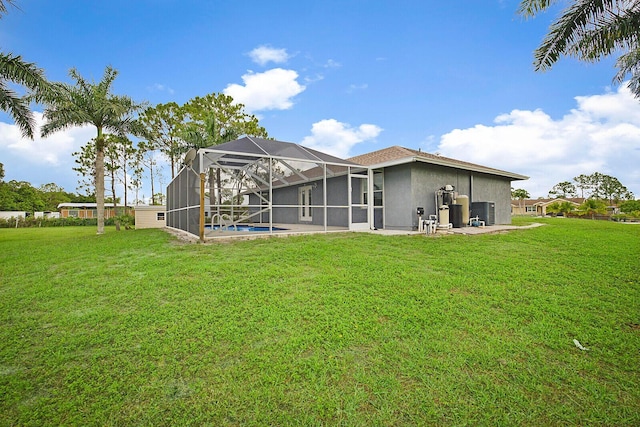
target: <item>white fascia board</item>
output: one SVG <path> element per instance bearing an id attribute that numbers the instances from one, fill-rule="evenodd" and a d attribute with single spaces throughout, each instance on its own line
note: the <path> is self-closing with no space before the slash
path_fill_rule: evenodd
<path id="1" fill-rule="evenodd" d="M 400 165 L 415 162 L 419 162 L 431 164 L 476 172 L 492 175 L 510 178 L 514 180 L 528 180 L 530 177 L 496 169 L 487 168 L 480 166 L 475 166 L 463 165 L 443 159 L 433 159 L 416 156 L 411 156 L 367 166 L 372 169 L 377 169 Z"/>

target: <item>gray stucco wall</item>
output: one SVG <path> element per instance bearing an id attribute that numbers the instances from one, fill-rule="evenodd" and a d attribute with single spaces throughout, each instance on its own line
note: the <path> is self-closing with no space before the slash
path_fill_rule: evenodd
<path id="1" fill-rule="evenodd" d="M 312 205 L 317 206 L 312 208 L 312 221 L 299 221 L 299 208 L 274 208 L 273 213 L 273 222 L 284 224 L 303 224 L 324 225 L 324 201 L 323 180 L 318 180 L 302 184 L 293 185 L 289 187 L 277 188 L 273 190 L 273 205 L 298 205 L 298 189 L 305 186 L 312 186 L 311 195 Z M 347 206 L 347 176 L 341 176 L 327 179 L 327 205 L 332 205 Z M 328 211 L 328 226 L 348 226 L 348 209 L 330 208 Z M 253 205 L 259 203 L 256 195 L 249 195 L 249 203 Z M 267 222 L 270 220 L 267 212 L 262 215 L 262 221 Z M 254 221 L 259 221 L 259 217 L 254 217 Z M 257 210 L 252 207 L 251 211 Z"/>
<path id="2" fill-rule="evenodd" d="M 469 202 L 484 201 L 491 201 L 495 202 L 496 224 L 511 224 L 511 181 L 507 178 L 502 178 L 490 175 L 480 174 L 473 174 L 473 197 Z"/>
<path id="3" fill-rule="evenodd" d="M 384 168 L 384 191 L 385 221 L 384 228 L 407 230 L 417 229 L 418 219 L 416 212 L 417 207 L 425 207 L 425 217 L 431 214 L 436 214 L 435 192 L 446 185 L 453 185 L 458 194 L 469 196 L 470 202 L 477 201 L 492 201 L 496 203 L 496 224 L 507 224 L 511 223 L 510 206 L 511 200 L 510 193 L 511 183 L 509 179 L 485 174 L 478 174 L 463 170 L 419 162 Z"/>
<path id="4" fill-rule="evenodd" d="M 465 191 L 468 187 L 468 178 L 464 172 L 465 171 L 417 162 L 412 166 L 412 196 L 415 207 L 420 206 L 425 206 L 425 216 L 436 214 L 437 208 L 435 200 L 435 192 L 446 185 L 453 185 L 460 194 L 465 194 Z M 417 228 L 417 216 L 414 212 L 414 217 L 412 223 L 412 228 Z"/>
<path id="5" fill-rule="evenodd" d="M 415 209 L 420 206 L 425 208 L 425 217 L 436 212 L 435 191 L 448 184 L 454 186 L 459 195 L 468 195 L 470 202 L 489 201 L 495 202 L 496 210 L 496 224 L 509 224 L 511 220 L 511 181 L 507 178 L 418 162 L 384 168 L 384 220 L 383 229 L 416 230 L 419 221 Z M 303 186 L 316 185 L 312 190 L 312 204 L 323 205 L 323 182 L 322 180 L 273 190 L 273 204 L 298 205 L 298 189 Z M 347 205 L 347 176 L 327 178 L 327 205 Z M 279 208 L 274 210 L 273 219 L 274 223 L 292 224 L 307 223 L 299 220 L 298 208 Z M 328 209 L 328 226 L 348 226 L 348 209 Z M 324 210 L 321 206 L 312 209 L 312 225 L 324 225 Z M 353 203 L 360 203 L 360 180 L 353 179 Z M 354 223 L 366 218 L 366 209 L 353 208 Z M 250 204 L 257 204 L 257 197 L 251 195 Z M 268 222 L 268 215 L 264 214 L 262 219 Z"/>
<path id="6" fill-rule="evenodd" d="M 411 226 L 415 209 L 414 200 L 411 191 L 411 164 L 405 164 L 384 169 L 383 197 L 384 211 L 384 221 L 383 228 L 388 229 L 411 229 Z"/>

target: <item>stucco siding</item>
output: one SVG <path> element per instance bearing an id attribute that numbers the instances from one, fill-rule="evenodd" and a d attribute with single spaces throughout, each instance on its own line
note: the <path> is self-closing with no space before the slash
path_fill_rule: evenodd
<path id="1" fill-rule="evenodd" d="M 418 206 L 425 207 L 425 216 L 436 214 L 438 209 L 435 200 L 435 192 L 446 185 L 453 185 L 460 195 L 465 193 L 459 190 L 460 183 L 466 181 L 464 172 L 445 167 L 416 162 L 412 168 L 411 184 L 413 200 L 414 205 L 413 210 L 412 227 L 417 229 L 417 216 L 415 211 Z"/>
<path id="2" fill-rule="evenodd" d="M 281 224 L 301 224 L 324 225 L 324 201 L 323 180 L 318 180 L 292 186 L 273 189 L 273 205 L 299 205 L 299 188 L 311 185 L 311 204 L 316 207 L 311 207 L 312 215 L 312 221 L 301 221 L 298 207 L 285 208 L 281 207 L 274 208 L 273 217 L 273 222 Z M 341 176 L 327 179 L 327 206 L 347 206 L 347 176 Z M 348 223 L 348 208 L 327 208 L 328 226 L 341 226 L 346 227 Z M 249 203 L 253 205 L 259 203 L 257 196 L 250 194 Z M 262 222 L 269 222 L 268 211 L 262 214 Z M 253 220 L 257 222 L 261 220 L 257 215 Z M 251 212 L 255 212 L 258 208 L 252 208 Z"/>
<path id="3" fill-rule="evenodd" d="M 411 163 L 385 168 L 384 173 L 384 229 L 396 229 L 403 230 L 412 228 L 413 216 L 415 209 L 411 188 Z"/>
<path id="4" fill-rule="evenodd" d="M 510 210 L 511 199 L 510 194 L 511 183 L 508 179 L 490 175 L 476 174 L 468 171 L 418 162 L 385 168 L 384 174 L 385 220 L 384 228 L 408 230 L 417 229 L 418 219 L 416 212 L 417 207 L 424 207 L 426 216 L 438 213 L 435 198 L 436 191 L 446 185 L 453 185 L 457 194 L 469 196 L 470 200 L 477 201 L 492 201 L 496 203 L 496 224 L 509 224 L 511 219 Z"/>
<path id="5" fill-rule="evenodd" d="M 511 181 L 507 178 L 502 178 L 495 176 L 480 174 L 473 174 L 473 194 L 471 202 L 488 201 L 495 202 L 495 218 L 496 224 L 511 224 Z"/>

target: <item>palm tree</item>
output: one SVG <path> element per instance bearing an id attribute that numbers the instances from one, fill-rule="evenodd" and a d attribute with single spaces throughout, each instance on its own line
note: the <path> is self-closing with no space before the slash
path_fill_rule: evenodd
<path id="1" fill-rule="evenodd" d="M 0 0 L 0 18 L 5 14 L 7 13 L 7 5 L 10 5 L 17 8 L 17 7 L 15 4 L 14 0 Z"/>
<path id="2" fill-rule="evenodd" d="M 43 96 L 52 89 L 44 76 L 44 72 L 34 64 L 26 62 L 19 56 L 0 52 L 0 110 L 7 112 L 14 120 L 20 129 L 23 137 L 34 139 L 35 119 L 29 107 L 30 100 L 41 101 Z M 21 97 L 9 87 L 8 83 L 17 84 L 24 87 L 31 92 L 30 96 Z M 0 18 L 7 13 L 7 5 L 17 7 L 13 0 L 0 0 Z"/>
<path id="3" fill-rule="evenodd" d="M 35 126 L 35 120 L 32 112 L 29 107 L 30 100 L 42 101 L 45 96 L 52 88 L 45 78 L 42 70 L 38 68 L 35 64 L 26 62 L 19 56 L 11 54 L 0 53 L 0 109 L 8 113 L 14 120 L 21 130 L 23 137 L 33 139 Z M 8 83 L 18 84 L 24 87 L 31 92 L 30 96 L 20 96 L 9 87 Z"/>
<path id="4" fill-rule="evenodd" d="M 616 52 L 622 52 L 616 63 L 619 71 L 614 78 L 615 82 L 622 83 L 628 74 L 632 74 L 628 85 L 637 98 L 640 98 L 640 0 L 573 0 L 563 11 L 560 17 L 550 25 L 549 32 L 534 53 L 534 66 L 536 71 L 543 71 L 551 68 L 561 56 L 572 56 L 586 62 L 595 62 Z M 522 0 L 519 7 L 519 13 L 526 17 L 531 17 L 555 4 L 559 0 Z"/>
<path id="5" fill-rule="evenodd" d="M 511 195 L 513 199 L 517 199 L 519 200 L 519 204 L 520 212 L 523 213 L 522 210 L 522 203 L 524 199 L 526 199 L 530 198 L 530 196 L 529 192 L 524 189 L 512 189 L 511 194 Z"/>
<path id="6" fill-rule="evenodd" d="M 105 132 L 123 136 L 130 133 L 137 135 L 138 131 L 134 117 L 135 113 L 141 109 L 142 105 L 134 103 L 128 96 L 116 96 L 111 93 L 112 84 L 119 73 L 109 65 L 105 70 L 102 80 L 97 83 L 86 81 L 75 69 L 71 69 L 69 73 L 71 78 L 75 81 L 75 85 L 61 84 L 55 98 L 48 100 L 44 113 L 44 117 L 47 121 L 41 129 L 41 135 L 45 137 L 55 132 L 76 126 L 93 125 L 96 129 L 95 148 L 96 152 L 95 161 L 95 184 L 98 220 L 97 229 L 98 234 L 104 234 L 104 164 L 105 150 L 108 140 L 105 136 Z"/>

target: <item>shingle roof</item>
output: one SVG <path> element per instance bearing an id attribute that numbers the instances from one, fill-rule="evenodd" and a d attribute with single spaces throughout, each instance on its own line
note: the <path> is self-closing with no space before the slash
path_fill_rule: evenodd
<path id="1" fill-rule="evenodd" d="M 97 203 L 93 202 L 72 203 L 71 202 L 67 203 L 62 203 L 58 204 L 57 208 L 79 208 L 94 209 L 97 207 Z M 113 203 L 109 202 L 104 203 L 105 208 L 113 208 Z M 116 207 L 122 208 L 126 206 L 117 202 Z M 133 207 L 128 205 L 126 207 Z"/>
<path id="2" fill-rule="evenodd" d="M 583 203 L 585 199 L 583 198 L 544 198 L 540 199 L 529 199 L 532 203 L 530 204 L 535 205 L 539 204 L 542 205 L 550 204 L 556 202 L 563 202 L 567 201 L 572 203 L 576 205 L 579 205 Z"/>
<path id="3" fill-rule="evenodd" d="M 399 146 L 394 146 L 346 159 L 352 162 L 366 166 L 375 167 L 380 167 L 389 166 L 413 162 L 420 162 L 451 167 L 472 171 L 507 177 L 516 180 L 527 180 L 527 176 L 488 167 L 467 162 L 432 154 Z"/>

